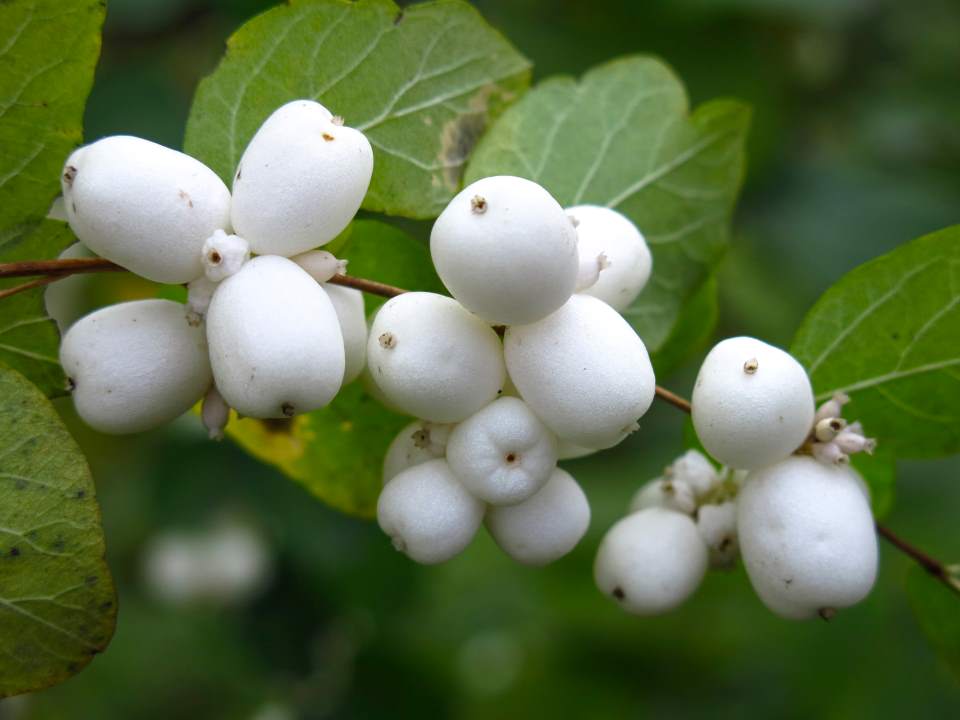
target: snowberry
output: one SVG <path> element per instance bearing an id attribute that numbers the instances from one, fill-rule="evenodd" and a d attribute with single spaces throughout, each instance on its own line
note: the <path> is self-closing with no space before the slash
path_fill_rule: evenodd
<path id="1" fill-rule="evenodd" d="M 558 445 L 558 460 L 579 459 L 599 452 L 599 450 L 578 445 L 559 438 Z"/>
<path id="2" fill-rule="evenodd" d="M 650 276 L 652 268 L 652 256 L 643 236 L 632 222 L 619 212 L 605 207 L 589 205 L 581 205 L 567 208 L 566 213 L 577 221 L 578 249 L 582 278 L 592 273 L 593 268 L 597 268 L 599 275 L 597 280 L 580 291 L 603 300 L 619 311 L 626 309 L 636 298 L 645 286 Z"/>
<path id="3" fill-rule="evenodd" d="M 341 386 L 345 365 L 344 342 L 335 310 L 324 289 L 292 261 L 276 256 L 260 256 L 246 263 L 241 270 L 220 283 L 207 310 L 206 322 L 212 367 L 217 386 L 227 403 L 243 415 L 264 418 L 287 417 L 324 406 L 331 401 Z"/>
<path id="4" fill-rule="evenodd" d="M 486 526 L 496 542 L 510 557 L 526 565 L 542 566 L 557 560 L 572 550 L 585 534 L 590 522 L 590 506 L 583 491 L 573 477 L 560 468 L 555 468 L 544 486 L 530 497 L 518 504 L 490 507 L 486 517 Z"/>
<path id="5" fill-rule="evenodd" d="M 325 283 L 323 287 L 334 307 L 340 326 L 345 348 L 345 368 L 343 384 L 351 382 L 358 377 L 365 367 L 368 336 L 363 296 L 359 290 Z"/>
<path id="6" fill-rule="evenodd" d="M 696 508 L 696 497 L 692 486 L 683 480 L 659 478 L 645 484 L 636 492 L 631 501 L 629 509 L 631 513 L 636 512 L 652 507 L 659 507 L 683 513 L 692 515 Z"/>
<path id="7" fill-rule="evenodd" d="M 549 428 L 562 439 L 585 447 L 610 448 L 636 427 L 636 421 L 647 411 L 653 400 L 655 384 L 654 373 L 644 343 L 626 321 L 607 304 L 591 296 L 573 295 L 563 307 L 538 323 L 508 327 L 503 341 L 509 373 L 525 401 Z"/>
<path id="8" fill-rule="evenodd" d="M 250 257 L 250 249 L 247 241 L 236 235 L 229 235 L 222 230 L 217 230 L 205 242 L 202 249 L 202 259 L 205 275 L 211 282 L 219 282 L 231 275 L 235 274 Z"/>
<path id="9" fill-rule="evenodd" d="M 187 285 L 187 298 L 188 318 L 191 324 L 196 326 L 199 325 L 206 313 L 218 284 L 210 280 L 204 275 L 191 282 Z"/>
<path id="10" fill-rule="evenodd" d="M 321 104 L 299 99 L 280 107 L 264 122 L 248 145 L 240 161 L 233 183 L 232 224 L 237 233 L 246 239 L 255 253 L 289 256 L 307 251 L 329 242 L 345 228 L 357 213 L 370 183 L 373 167 L 373 153 L 369 142 L 361 132 L 338 123 Z"/>
<path id="11" fill-rule="evenodd" d="M 313 250 L 290 258 L 307 272 L 318 282 L 327 283 L 335 274 L 344 274 L 348 261 L 339 259 L 331 253 L 323 250 Z"/>
<path id="12" fill-rule="evenodd" d="M 67 159 L 62 176 L 63 195 L 70 226 L 80 240 L 95 253 L 151 280 L 167 283 L 185 283 L 203 275 L 201 248 L 215 230 L 229 227 L 231 197 L 228 189 L 212 170 L 187 155 L 143 139 L 127 136 L 111 136 L 79 149 Z"/>
<path id="13" fill-rule="evenodd" d="M 425 564 L 441 563 L 457 555 L 470 543 L 482 521 L 485 506 L 470 494 L 457 479 L 445 460 L 436 459 L 410 467 L 396 476 L 385 485 L 378 500 L 377 515 L 379 526 L 392 540 L 394 547 L 416 561 Z"/>
<path id="14" fill-rule="evenodd" d="M 876 577 L 878 554 L 874 524 L 869 505 L 856 473 L 847 467 L 829 467 L 809 457 L 796 456 L 750 474 L 738 496 L 737 527 L 743 560 L 754 589 L 769 608 L 783 617 L 799 619 L 822 615 L 827 618 L 838 609 L 857 603 L 869 593 Z"/>
<path id="15" fill-rule="evenodd" d="M 707 494 L 720 483 L 721 477 L 711 462 L 702 453 L 692 448 L 686 452 L 669 466 L 666 473 L 669 478 L 683 481 L 691 487 L 696 497 L 700 498 Z"/>
<path id="16" fill-rule="evenodd" d="M 718 504 L 705 504 L 698 509 L 696 521 L 698 530 L 710 551 L 711 564 L 715 567 L 730 567 L 738 551 L 736 524 L 737 511 L 735 502 L 729 501 Z"/>
<path id="17" fill-rule="evenodd" d="M 203 398 L 201 414 L 203 424 L 208 431 L 210 439 L 217 440 L 223 439 L 225 429 L 229 421 L 230 408 L 213 384 Z"/>
<path id="18" fill-rule="evenodd" d="M 722 341 L 711 350 L 699 371 L 692 397 L 692 416 L 697 435 L 708 452 L 719 461 L 734 468 L 755 469 L 784 459 L 800 446 L 811 431 L 815 412 L 812 388 L 804 368 L 786 352 L 753 338 L 737 337 Z"/>
<path id="19" fill-rule="evenodd" d="M 666 612 L 681 604 L 696 590 L 703 578 L 708 565 L 708 551 L 692 519 L 687 515 L 660 508 L 648 508 L 622 518 L 609 530 L 601 543 L 594 565 L 595 583 L 603 593 L 612 597 L 627 611 L 641 616 Z"/>
<path id="20" fill-rule="evenodd" d="M 82 318 L 72 325 L 64 337 L 60 349 L 60 361 L 69 379 L 77 412 L 88 425 L 101 432 L 118 434 L 144 431 L 169 422 L 190 409 L 206 391 L 211 381 L 211 370 L 203 330 L 188 324 L 185 306 L 168 300 L 140 300 L 106 307 Z"/>
<path id="21" fill-rule="evenodd" d="M 495 399 L 504 382 L 503 352 L 499 338 L 491 328 L 451 298 L 429 292 L 409 292 L 393 298 L 381 307 L 372 321 L 367 351 L 368 363 L 375 382 L 390 402 L 411 415 L 436 422 L 457 422 L 465 419 Z"/>
<path id="22" fill-rule="evenodd" d="M 421 420 L 417 420 L 404 427 L 393 440 L 387 450 L 383 466 L 383 482 L 386 483 L 401 472 L 416 465 L 445 456 L 448 439 L 454 426 L 450 424 L 440 424 Z"/>
<path id="23" fill-rule="evenodd" d="M 55 320 L 62 335 L 70 325 L 80 317 L 83 311 L 83 296 L 85 288 L 89 287 L 91 276 L 84 274 L 75 274 L 56 281 L 48 285 L 44 292 L 44 302 L 47 315 Z M 80 242 L 71 245 L 61 252 L 57 259 L 75 259 L 90 258 L 95 256 Z"/>
<path id="24" fill-rule="evenodd" d="M 468 186 L 453 199 L 435 222 L 431 235 L 431 254 L 439 276 L 451 294 L 469 310 L 494 324 L 530 323 L 542 319 L 562 305 L 574 291 L 578 273 L 577 237 L 575 228 L 560 206 L 545 189 L 531 181 L 511 176 L 495 176 L 482 179 Z"/>
<path id="25" fill-rule="evenodd" d="M 497 505 L 511 505 L 525 500 L 538 491 L 548 480 L 557 463 L 557 440 L 522 400 L 512 397 L 501 397 L 460 423 L 452 432 L 447 447 L 447 460 L 458 478 L 473 495 L 489 503 Z"/>

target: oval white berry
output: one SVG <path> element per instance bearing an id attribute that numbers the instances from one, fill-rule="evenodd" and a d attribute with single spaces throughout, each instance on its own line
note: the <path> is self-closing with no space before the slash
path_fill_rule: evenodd
<path id="1" fill-rule="evenodd" d="M 854 471 L 846 467 L 829 467 L 809 457 L 796 456 L 750 474 L 738 496 L 737 528 L 743 560 L 755 591 L 771 610 L 785 618 L 802 619 L 832 612 L 859 602 L 868 594 L 876 578 L 878 554 L 874 524 L 869 505 Z"/>
<path id="2" fill-rule="evenodd" d="M 711 350 L 700 369 L 692 396 L 692 416 L 697 435 L 708 452 L 723 464 L 739 469 L 755 469 L 784 459 L 802 444 L 812 429 L 815 410 L 813 392 L 805 370 L 792 356 L 776 347 L 750 337 L 736 337 L 722 341 Z"/>
<path id="3" fill-rule="evenodd" d="M 358 378 L 365 366 L 368 336 L 363 296 L 359 290 L 325 283 L 323 287 L 334 307 L 340 326 L 345 348 L 345 368 L 343 384 L 347 384 Z"/>
<path id="4" fill-rule="evenodd" d="M 190 156 L 143 139 L 126 136 L 111 136 L 79 149 L 67 159 L 62 176 L 63 195 L 70 226 L 80 240 L 95 253 L 151 280 L 167 283 L 186 283 L 203 275 L 201 248 L 215 230 L 229 227 L 231 197 L 228 189 L 212 170 Z"/>
<path id="5" fill-rule="evenodd" d="M 44 302 L 47 315 L 55 320 L 62 335 L 68 327 L 83 315 L 84 299 L 84 293 L 93 279 L 91 275 L 85 274 L 75 274 L 56 281 L 48 285 L 44 291 Z M 74 259 L 91 258 L 95 256 L 80 242 L 71 245 L 61 252 L 57 259 Z"/>
<path id="6" fill-rule="evenodd" d="M 289 258 L 301 267 L 318 282 L 327 283 L 335 274 L 344 274 L 348 261 L 339 259 L 330 252 L 321 250 L 313 250 Z"/>
<path id="7" fill-rule="evenodd" d="M 209 438 L 213 440 L 221 440 L 224 436 L 224 432 L 230 417 L 230 408 L 213 384 L 207 392 L 203 399 L 201 411 L 202 422 L 208 431 Z"/>
<path id="8" fill-rule="evenodd" d="M 692 448 L 675 460 L 667 470 L 669 477 L 676 480 L 681 480 L 688 484 L 697 498 L 702 497 L 718 486 L 721 480 L 720 474 L 709 460 L 702 453 Z"/>
<path id="9" fill-rule="evenodd" d="M 497 544 L 512 558 L 526 565 L 542 566 L 550 563 L 569 553 L 583 537 L 590 523 L 590 506 L 582 489 L 570 474 L 559 468 L 554 468 L 547 483 L 535 494 L 518 504 L 488 508 L 486 525 Z"/>
<path id="10" fill-rule="evenodd" d="M 467 418 L 497 397 L 505 376 L 502 346 L 495 332 L 451 298 L 428 292 L 409 292 L 393 298 L 381 307 L 372 322 L 368 344 L 368 363 L 375 382 L 390 402 L 411 415 L 436 422 L 458 422 Z"/>
<path id="11" fill-rule="evenodd" d="M 687 482 L 680 480 L 658 478 L 644 485 L 636 492 L 631 501 L 629 511 L 636 512 L 652 507 L 659 507 L 691 515 L 696 508 L 696 497 L 693 489 Z"/>
<path id="12" fill-rule="evenodd" d="M 319 247 L 336 237 L 351 221 L 360 207 L 370 182 L 373 168 L 373 153 L 369 142 L 361 132 L 336 123 L 324 106 L 311 101 L 297 100 L 280 107 L 261 126 L 245 150 L 234 178 L 231 218 L 235 231 L 247 240 L 255 253 L 291 256 Z"/>
<path id="13" fill-rule="evenodd" d="M 455 197 L 435 222 L 431 235 L 431 254 L 439 276 L 451 294 L 469 310 L 493 324 L 529 323 L 542 319 L 562 305 L 574 291 L 579 267 L 575 228 L 560 206 L 545 189 L 531 181 L 511 176 L 495 176 L 482 179 L 468 186 Z"/>
<path id="14" fill-rule="evenodd" d="M 620 311 L 626 309 L 642 291 L 649 279 L 652 268 L 652 255 L 642 234 L 628 218 L 616 211 L 605 207 L 589 205 L 580 205 L 566 209 L 567 214 L 577 221 L 578 245 L 581 273 L 584 278 L 592 274 L 593 268 L 599 269 L 598 279 L 580 291 L 598 298 Z M 598 265 L 598 259 L 603 258 Z"/>
<path id="15" fill-rule="evenodd" d="M 684 602 L 699 587 L 708 566 L 708 551 L 690 516 L 661 508 L 649 508 L 629 515 L 617 522 L 608 532 L 601 543 L 594 566 L 595 582 L 602 593 L 613 598 L 627 611 L 639 615 L 649 615 L 667 612 Z"/>
<path id="16" fill-rule="evenodd" d="M 417 420 L 404 427 L 393 440 L 387 450 L 383 466 L 383 483 L 387 482 L 400 473 L 409 468 L 427 461 L 445 457 L 447 444 L 453 425 L 433 423 L 428 421 Z"/>
<path id="17" fill-rule="evenodd" d="M 615 444 L 636 427 L 636 421 L 648 410 L 654 397 L 655 381 L 653 369 L 643 342 L 625 320 L 607 304 L 591 296 L 573 295 L 562 308 L 535 324 L 508 327 L 503 341 L 509 373 L 525 401 L 549 428 L 562 439 L 587 447 L 605 448 Z"/>
<path id="18" fill-rule="evenodd" d="M 61 343 L 60 360 L 73 388 L 72 395 L 77 412 L 88 425 L 102 432 L 116 434 L 139 432 L 159 426 L 176 418 L 190 409 L 206 391 L 211 381 L 211 371 L 203 329 L 189 325 L 184 305 L 166 300 L 143 300 L 118 304 L 104 308 L 82 318 L 72 325 Z"/>
<path id="19" fill-rule="evenodd" d="M 340 388 L 345 368 L 344 342 L 335 310 L 324 289 L 292 261 L 276 256 L 260 256 L 246 263 L 241 270 L 219 284 L 207 311 L 206 321 L 211 361 L 218 389 L 228 404 L 243 415 L 264 418 L 287 417 L 321 407 L 329 403 Z"/>
<path id="20" fill-rule="evenodd" d="M 396 549 L 422 564 L 433 564 L 446 561 L 458 554 L 470 543 L 482 521 L 485 506 L 470 494 L 457 479 L 445 460 L 436 459 L 410 467 L 385 484 L 378 501 L 377 516 L 380 527 L 391 539 Z"/>
<path id="21" fill-rule="evenodd" d="M 503 396 L 460 423 L 451 433 L 447 447 L 447 459 L 454 472 L 472 494 L 486 502 L 497 505 L 511 505 L 525 500 L 542 488 L 550 477 L 557 463 L 557 440 L 521 399 Z"/>

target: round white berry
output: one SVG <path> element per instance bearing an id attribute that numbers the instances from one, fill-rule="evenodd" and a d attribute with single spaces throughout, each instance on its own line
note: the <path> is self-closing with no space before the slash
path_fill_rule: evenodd
<path id="1" fill-rule="evenodd" d="M 227 403 L 243 415 L 262 418 L 288 417 L 324 406 L 331 401 L 341 386 L 345 365 L 344 342 L 335 310 L 324 289 L 294 262 L 277 256 L 260 256 L 249 261 L 235 274 L 220 283 L 207 310 L 206 321 L 211 361 L 217 386 Z"/>
<path id="2" fill-rule="evenodd" d="M 339 259 L 330 252 L 321 250 L 314 250 L 294 256 L 290 258 L 306 271 L 318 282 L 327 283 L 335 274 L 343 274 L 346 269 L 347 261 Z"/>
<path id="3" fill-rule="evenodd" d="M 91 275 L 85 274 L 74 274 L 47 285 L 44 291 L 44 302 L 47 315 L 54 319 L 62 335 L 83 313 L 84 301 L 84 294 L 93 279 Z M 91 258 L 95 256 L 80 242 L 71 245 L 61 252 L 57 259 L 76 259 Z"/>
<path id="4" fill-rule="evenodd" d="M 383 483 L 387 482 L 400 473 L 409 468 L 427 461 L 445 457 L 448 439 L 454 426 L 449 424 L 440 424 L 421 420 L 417 420 L 404 427 L 393 440 L 387 450 L 383 466 Z"/>
<path id="5" fill-rule="evenodd" d="M 363 296 L 360 291 L 350 288 L 324 283 L 323 287 L 333 305 L 340 325 L 345 347 L 345 368 L 343 384 L 351 382 L 357 378 L 365 367 L 368 336 Z"/>
<path id="6" fill-rule="evenodd" d="M 697 527 L 704 541 L 710 550 L 711 564 L 715 567 L 727 567 L 731 565 L 738 552 L 738 544 L 736 526 L 737 511 L 735 502 L 730 501 L 718 504 L 705 504 L 699 507 L 697 514 Z"/>
<path id="7" fill-rule="evenodd" d="M 457 479 L 445 460 L 436 459 L 410 467 L 396 476 L 385 485 L 378 500 L 377 513 L 379 526 L 391 538 L 395 548 L 421 564 L 433 564 L 446 561 L 458 554 L 470 543 L 482 521 L 485 506 L 470 494 Z"/>
<path id="8" fill-rule="evenodd" d="M 557 463 L 557 440 L 521 399 L 502 396 L 461 423 L 452 431 L 447 447 L 447 459 L 454 472 L 472 494 L 486 502 L 497 505 L 511 505 L 525 500 L 538 491 L 548 480 Z"/>
<path id="9" fill-rule="evenodd" d="M 711 350 L 699 371 L 692 397 L 692 416 L 697 435 L 708 452 L 723 464 L 739 469 L 755 469 L 784 459 L 800 446 L 811 431 L 815 411 L 813 392 L 805 370 L 793 357 L 778 348 L 750 337 L 736 337 L 722 341 Z"/>
<path id="10" fill-rule="evenodd" d="M 298 100 L 280 107 L 261 126 L 245 150 L 234 178 L 231 216 L 234 229 L 249 242 L 252 250 L 259 254 L 295 255 L 325 244 L 342 232 L 358 211 L 370 183 L 373 167 L 373 153 L 369 142 L 360 131 L 336 123 L 326 108 L 312 101 Z"/>
<path id="11" fill-rule="evenodd" d="M 468 186 L 455 197 L 435 222 L 431 235 L 431 254 L 439 276 L 451 294 L 469 310 L 494 324 L 521 324 L 540 320 L 561 306 L 574 291 L 578 273 L 576 230 L 560 206 L 545 189 L 531 181 L 511 176 L 495 176 L 482 179 Z"/>
<path id="12" fill-rule="evenodd" d="M 594 566 L 595 581 L 601 592 L 613 598 L 627 611 L 639 615 L 649 615 L 667 612 L 684 602 L 699 587 L 708 566 L 708 551 L 690 516 L 661 508 L 649 508 L 629 515 L 617 522 L 608 532 L 601 543 Z"/>
<path id="13" fill-rule="evenodd" d="M 873 586 L 877 572 L 878 552 L 874 524 L 869 505 L 854 471 L 847 467 L 827 466 L 809 457 L 796 456 L 750 474 L 738 496 L 737 528 L 743 560 L 755 591 L 771 610 L 785 618 L 800 619 L 814 617 L 819 613 L 827 617 L 838 609 L 850 606 L 862 600 Z"/>
<path id="14" fill-rule="evenodd" d="M 250 258 L 250 249 L 247 241 L 236 235 L 229 235 L 222 230 L 217 230 L 205 242 L 202 249 L 202 260 L 206 278 L 213 282 L 219 282 L 237 272 Z"/>
<path id="15" fill-rule="evenodd" d="M 566 212 L 577 221 L 578 249 L 582 274 L 586 277 L 596 267 L 599 271 L 598 279 L 580 291 L 603 300 L 619 311 L 623 311 L 636 299 L 647 283 L 652 271 L 652 256 L 645 240 L 634 224 L 622 214 L 609 208 L 590 205 L 581 205 L 568 208 Z"/>
<path id="16" fill-rule="evenodd" d="M 583 537 L 590 523 L 590 507 L 582 488 L 567 472 L 556 467 L 551 474 L 547 483 L 535 494 L 518 504 L 489 507 L 486 518 L 486 526 L 496 542 L 510 557 L 526 565 L 542 566 L 550 563 L 569 553 Z"/>
<path id="17" fill-rule="evenodd" d="M 62 176 L 63 197 L 70 225 L 79 239 L 94 252 L 150 280 L 166 283 L 186 283 L 203 275 L 201 248 L 215 230 L 229 227 L 231 197 L 228 189 L 212 170 L 190 156 L 140 138 L 125 136 L 111 136 L 79 149 L 67 159 Z"/>
<path id="18" fill-rule="evenodd" d="M 658 478 L 644 485 L 636 492 L 631 501 L 629 509 L 631 513 L 640 511 L 652 507 L 659 507 L 687 514 L 692 515 L 696 508 L 696 496 L 691 486 L 683 480 Z"/>
<path id="19" fill-rule="evenodd" d="M 586 447 L 606 448 L 615 444 L 636 427 L 636 422 L 648 410 L 654 397 L 655 381 L 653 369 L 643 342 L 629 324 L 607 304 L 591 296 L 574 295 L 556 312 L 536 323 L 507 328 L 504 341 L 506 360 L 510 375 L 524 400 L 549 428 L 562 439 Z"/>
<path id="20" fill-rule="evenodd" d="M 409 292 L 393 298 L 381 307 L 372 322 L 367 351 L 368 363 L 374 380 L 389 401 L 411 415 L 436 422 L 458 422 L 470 416 L 497 397 L 505 376 L 502 346 L 496 334 L 490 327 L 451 298 L 429 292 Z"/>
<path id="21" fill-rule="evenodd" d="M 117 434 L 145 431 L 171 421 L 190 409 L 206 391 L 211 381 L 211 371 L 203 329 L 189 325 L 185 306 L 168 300 L 140 300 L 106 307 L 82 318 L 72 325 L 64 337 L 60 349 L 60 361 L 71 383 L 73 398 L 77 412 L 88 425 L 101 432 Z"/>
<path id="22" fill-rule="evenodd" d="M 698 498 L 702 497 L 718 486 L 721 480 L 720 474 L 709 460 L 702 453 L 692 448 L 675 460 L 668 469 L 669 477 L 676 480 L 681 480 L 686 483 L 692 488 L 694 495 Z"/>

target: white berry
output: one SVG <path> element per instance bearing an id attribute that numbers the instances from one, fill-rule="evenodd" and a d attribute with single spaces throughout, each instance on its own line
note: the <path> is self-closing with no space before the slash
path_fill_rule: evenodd
<path id="1" fill-rule="evenodd" d="M 378 501 L 377 516 L 380 527 L 392 540 L 394 547 L 416 561 L 425 564 L 433 564 L 446 561 L 458 554 L 470 543 L 482 521 L 485 506 L 470 494 L 457 479 L 445 460 L 436 459 L 410 467 L 385 484 Z"/>
<path id="2" fill-rule="evenodd" d="M 507 328 L 504 344 L 509 373 L 525 401 L 547 426 L 562 439 L 586 447 L 606 448 L 614 445 L 635 428 L 637 420 L 646 413 L 654 397 L 655 382 L 653 369 L 643 342 L 629 324 L 607 304 L 591 296 L 574 295 L 556 312 L 536 323 Z"/>
<path id="3" fill-rule="evenodd" d="M 668 474 L 670 478 L 683 481 L 689 485 L 697 498 L 702 497 L 718 486 L 722 479 L 713 464 L 699 451 L 691 449 L 674 461 L 668 469 Z"/>
<path id="4" fill-rule="evenodd" d="M 345 368 L 343 384 L 351 382 L 357 378 L 365 367 L 368 336 L 363 296 L 359 290 L 325 283 L 323 287 L 334 307 L 340 326 L 345 348 Z"/>
<path id="5" fill-rule="evenodd" d="M 590 507 L 586 497 L 579 485 L 567 472 L 559 468 L 555 468 L 546 484 L 536 493 L 519 504 L 505 506 L 489 507 L 486 518 L 486 526 L 496 542 L 510 557 L 526 565 L 542 566 L 550 563 L 569 553 L 583 537 L 590 523 Z"/>
<path id="6" fill-rule="evenodd" d="M 203 275 L 201 248 L 215 230 L 229 227 L 231 197 L 228 189 L 212 170 L 190 156 L 143 139 L 127 136 L 111 136 L 79 149 L 67 159 L 62 176 L 63 195 L 70 226 L 80 240 L 94 252 L 150 280 L 166 283 L 186 283 Z"/>
<path id="7" fill-rule="evenodd" d="M 376 383 L 390 402 L 411 415 L 436 422 L 458 422 L 467 418 L 497 397 L 505 376 L 502 346 L 496 334 L 490 327 L 451 298 L 429 292 L 409 292 L 393 298 L 381 307 L 372 321 L 367 350 L 370 370 Z"/>
<path id="8" fill-rule="evenodd" d="M 753 587 L 764 603 L 774 612 L 786 618 L 799 619 L 814 617 L 819 613 L 826 617 L 838 610 L 861 601 L 870 591 L 876 578 L 878 553 L 874 524 L 869 505 L 854 471 L 847 467 L 829 467 L 809 457 L 796 456 L 750 474 L 738 496 L 737 526 L 742 556 Z"/>
<path id="9" fill-rule="evenodd" d="M 213 440 L 221 440 L 224 436 L 224 432 L 230 417 L 230 408 L 217 389 L 213 384 L 207 392 L 203 399 L 201 411 L 201 416 L 203 424 L 208 431 L 209 438 Z"/>
<path id="10" fill-rule="evenodd" d="M 619 311 L 626 309 L 642 291 L 649 279 L 652 268 L 652 255 L 643 236 L 632 222 L 619 212 L 605 207 L 589 205 L 580 205 L 568 208 L 566 212 L 577 221 L 578 247 L 582 275 L 587 276 L 598 263 L 598 257 L 602 257 L 597 280 L 580 291 L 603 300 Z"/>
<path id="11" fill-rule="evenodd" d="M 324 289 L 292 261 L 276 256 L 260 256 L 246 263 L 239 272 L 220 283 L 207 310 L 206 321 L 211 361 L 217 386 L 227 403 L 243 415 L 262 418 L 288 417 L 324 406 L 331 401 L 341 386 L 345 365 L 344 342 L 335 310 Z"/>
<path id="12" fill-rule="evenodd" d="M 486 502 L 497 505 L 511 505 L 525 500 L 542 488 L 549 478 L 557 463 L 557 439 L 521 399 L 502 396 L 461 423 L 451 433 L 447 447 L 447 459 L 454 472 L 472 494 Z"/>
<path id="13" fill-rule="evenodd" d="M 83 313 L 84 294 L 93 278 L 87 274 L 74 274 L 47 285 L 44 291 L 44 302 L 47 315 L 54 319 L 62 335 Z M 95 256 L 80 242 L 71 245 L 61 252 L 57 259 L 76 259 L 91 258 Z"/>
<path id="14" fill-rule="evenodd" d="M 312 101 L 297 100 L 280 107 L 261 126 L 245 150 L 234 178 L 231 216 L 234 229 L 247 240 L 255 253 L 289 256 L 305 252 L 329 242 L 345 228 L 357 213 L 370 183 L 373 167 L 373 153 L 369 142 L 361 132 L 334 122 L 326 108 Z"/>
<path id="15" fill-rule="evenodd" d="M 469 310 L 493 324 L 521 324 L 540 320 L 564 304 L 575 289 L 579 263 L 575 228 L 560 206 L 546 190 L 534 182 L 513 176 L 495 176 L 482 179 L 468 186 L 455 197 L 435 222 L 431 235 L 431 254 L 439 276 L 451 294 Z"/>
<path id="16" fill-rule="evenodd" d="M 318 282 L 327 283 L 335 274 L 344 274 L 348 261 L 339 259 L 330 252 L 321 250 L 313 250 L 290 258 L 306 271 Z"/>
<path id="17" fill-rule="evenodd" d="M 737 511 L 735 502 L 730 501 L 718 504 L 704 504 L 697 511 L 697 527 L 704 541 L 710 550 L 711 564 L 716 567 L 727 567 L 732 563 L 738 552 L 738 544 L 736 526 Z"/>
<path id="18" fill-rule="evenodd" d="M 206 391 L 211 381 L 211 371 L 203 329 L 189 325 L 184 305 L 167 300 L 140 300 L 106 307 L 82 318 L 72 325 L 64 337 L 60 349 L 60 361 L 71 383 L 74 403 L 78 414 L 88 425 L 101 432 L 117 434 L 145 431 L 171 421 L 190 409 Z"/>
<path id="19" fill-rule="evenodd" d="M 659 507 L 691 515 L 696 508 L 696 496 L 691 486 L 686 481 L 680 480 L 658 478 L 644 485 L 636 492 L 631 501 L 629 511 L 636 512 L 652 507 Z"/>
<path id="20" fill-rule="evenodd" d="M 217 230 L 205 242 L 202 249 L 203 263 L 205 276 L 212 282 L 219 282 L 237 272 L 250 258 L 250 249 L 247 241 L 236 235 L 229 235 L 222 230 Z"/>
<path id="21" fill-rule="evenodd" d="M 404 427 L 393 440 L 387 450 L 383 466 L 383 483 L 387 482 L 404 470 L 427 461 L 445 457 L 447 444 L 453 425 L 433 423 L 428 421 L 417 420 Z"/>
<path id="22" fill-rule="evenodd" d="M 667 612 L 684 602 L 699 587 L 708 566 L 708 551 L 690 516 L 661 508 L 649 508 L 629 515 L 617 522 L 608 532 L 601 543 L 594 566 L 595 581 L 601 592 L 613 598 L 627 611 L 639 615 L 651 615 Z"/>
<path id="23" fill-rule="evenodd" d="M 722 341 L 711 350 L 699 371 L 692 397 L 693 422 L 699 439 L 710 454 L 725 465 L 742 469 L 755 469 L 784 459 L 802 444 L 812 429 L 815 410 L 813 392 L 805 370 L 793 357 L 778 348 L 750 337 L 736 337 Z"/>

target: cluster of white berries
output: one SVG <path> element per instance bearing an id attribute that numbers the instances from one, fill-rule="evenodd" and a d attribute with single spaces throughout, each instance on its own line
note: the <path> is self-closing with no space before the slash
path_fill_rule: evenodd
<path id="1" fill-rule="evenodd" d="M 378 522 L 397 548 L 421 563 L 440 563 L 463 551 L 483 523 L 506 554 L 524 564 L 545 565 L 568 553 L 585 534 L 591 517 L 588 502 L 577 482 L 556 462 L 614 446 L 634 430 L 654 398 L 655 378 L 643 341 L 617 311 L 634 301 L 651 273 L 651 256 L 642 235 L 625 217 L 607 208 L 581 206 L 565 209 L 536 182 L 499 175 L 476 181 L 456 196 L 436 221 L 431 234 L 431 255 L 440 278 L 453 297 L 414 291 L 389 300 L 372 320 L 367 352 L 370 380 L 386 404 L 420 419 L 403 429 L 389 448 L 384 464 L 384 487 L 378 503 Z"/>
<path id="2" fill-rule="evenodd" d="M 740 553 L 755 591 L 772 611 L 787 618 L 829 617 L 864 598 L 874 583 L 877 567 L 877 545 L 867 486 L 849 464 L 848 453 L 873 450 L 874 441 L 865 438 L 857 422 L 848 426 L 839 413 L 847 399 L 840 394 L 817 409 L 805 370 L 788 353 L 749 337 L 724 340 L 709 353 L 697 377 L 692 406 L 694 426 L 704 447 L 727 466 L 720 472 L 700 453 L 690 450 L 657 479 L 640 488 L 631 503 L 630 514 L 612 527 L 601 544 L 595 563 L 595 578 L 599 588 L 633 614 L 656 614 L 675 608 L 696 590 L 709 567 L 729 567 Z"/>
<path id="3" fill-rule="evenodd" d="M 372 176 L 373 154 L 367 139 L 315 101 L 294 101 L 278 109 L 261 126 L 242 155 L 231 190 L 205 165 L 182 153 L 134 137 L 112 136 L 76 150 L 67 160 L 62 175 L 63 204 L 69 224 L 85 248 L 157 283 L 188 283 L 188 307 L 168 300 L 145 300 L 111 305 L 79 319 L 66 330 L 60 352 L 79 415 L 94 428 L 111 434 L 143 431 L 176 418 L 204 397 L 203 418 L 213 437 L 221 436 L 231 407 L 244 415 L 265 418 L 287 417 L 328 405 L 343 384 L 356 378 L 364 368 L 367 330 L 361 293 L 325 282 L 344 268 L 331 254 L 317 249 L 337 236 L 357 213 Z M 48 309 L 57 312 L 59 295 L 48 296 Z M 64 255 L 75 257 L 83 252 L 72 247 Z"/>

